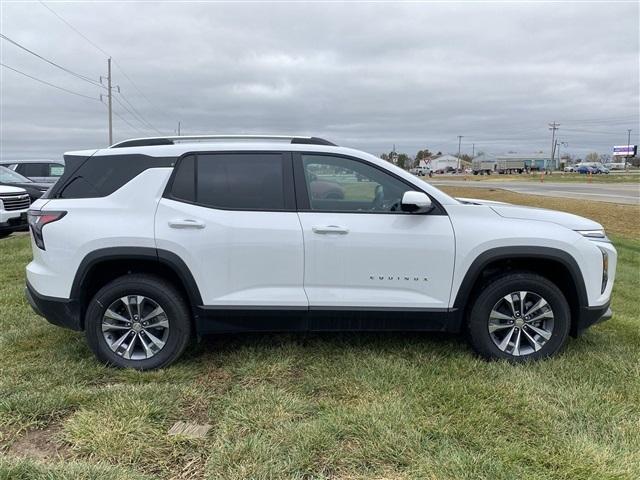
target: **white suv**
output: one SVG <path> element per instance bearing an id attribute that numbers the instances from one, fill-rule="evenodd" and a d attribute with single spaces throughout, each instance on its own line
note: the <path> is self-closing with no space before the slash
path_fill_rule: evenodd
<path id="1" fill-rule="evenodd" d="M 27 214 L 30 204 L 30 198 L 27 192 L 22 188 L 0 184 L 0 238 L 6 237 L 14 231 L 22 229 L 26 229 L 27 219 Z"/>
<path id="2" fill-rule="evenodd" d="M 192 335 L 224 332 L 378 330 L 466 332 L 474 349 L 485 358 L 521 361 L 546 357 L 560 350 L 570 334 L 575 336 L 594 323 L 612 316 L 609 306 L 618 255 L 599 224 L 567 213 L 490 202 L 456 199 L 384 160 L 313 137 L 206 137 L 135 138 L 109 148 L 65 154 L 66 172 L 44 198 L 35 202 L 29 214 L 34 259 L 27 267 L 27 295 L 35 311 L 55 324 L 83 331 L 98 358 L 113 365 L 145 369 L 166 366 L 180 356 Z"/>

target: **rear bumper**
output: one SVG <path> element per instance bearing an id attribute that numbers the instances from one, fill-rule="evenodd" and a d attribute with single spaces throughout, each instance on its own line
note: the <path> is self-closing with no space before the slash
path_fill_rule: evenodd
<path id="1" fill-rule="evenodd" d="M 602 306 L 590 307 L 582 307 L 580 311 L 580 316 L 574 324 L 572 335 L 577 336 L 581 335 L 586 329 L 593 325 L 610 319 L 613 313 L 610 307 L 610 302 L 608 302 Z"/>
<path id="2" fill-rule="evenodd" d="M 68 299 L 49 297 L 39 294 L 27 281 L 25 289 L 26 296 L 29 303 L 36 314 L 43 317 L 52 324 L 74 330 L 78 331 L 82 331 L 81 312 L 80 307 L 77 301 Z"/>

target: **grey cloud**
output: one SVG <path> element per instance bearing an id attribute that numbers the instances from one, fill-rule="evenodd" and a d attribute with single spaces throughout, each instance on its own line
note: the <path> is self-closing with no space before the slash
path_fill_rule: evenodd
<path id="1" fill-rule="evenodd" d="M 569 142 L 569 152 L 580 155 L 593 150 L 607 153 L 613 144 L 626 143 L 626 128 L 633 128 L 635 143 L 639 129 L 639 8 L 637 3 L 469 4 L 390 3 L 386 4 L 268 3 L 50 3 L 51 7 L 110 54 L 152 102 L 142 97 L 116 67 L 113 78 L 138 111 L 162 132 L 172 133 L 180 119 L 185 133 L 255 132 L 314 134 L 375 153 L 389 150 L 393 144 L 411 154 L 420 148 L 456 152 L 458 135 L 465 135 L 463 148 L 500 152 L 547 150 L 551 139 L 546 124 L 554 119 L 561 123 L 560 137 Z M 9 158 L 56 156 L 67 150 L 105 146 L 107 140 L 105 107 L 98 102 L 71 96 L 1 68 L 0 103 L 0 157 Z M 106 72 L 105 57 L 39 4 L 3 3 L 1 32 L 66 67 L 97 79 Z M 101 90 L 59 71 L 0 40 L 2 62 L 60 86 L 97 98 Z M 115 116 L 115 140 L 154 134 L 115 103 L 115 110 L 136 126 L 135 130 Z"/>

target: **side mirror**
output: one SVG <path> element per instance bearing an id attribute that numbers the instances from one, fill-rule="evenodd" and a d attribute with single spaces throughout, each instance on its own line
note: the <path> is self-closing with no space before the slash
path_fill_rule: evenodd
<path id="1" fill-rule="evenodd" d="M 408 191 L 403 194 L 401 205 L 402 211 L 413 213 L 425 213 L 430 211 L 434 207 L 430 199 L 425 193 L 416 191 Z"/>

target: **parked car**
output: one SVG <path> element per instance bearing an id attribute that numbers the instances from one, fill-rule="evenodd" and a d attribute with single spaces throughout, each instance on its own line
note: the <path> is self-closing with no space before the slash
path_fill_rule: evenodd
<path id="1" fill-rule="evenodd" d="M 33 181 L 6 167 L 0 165 L 0 185 L 8 185 L 23 188 L 29 195 L 31 202 L 33 202 L 42 196 L 42 194 L 50 188 L 51 184 L 45 184 L 33 182 Z"/>
<path id="2" fill-rule="evenodd" d="M 421 166 L 410 169 L 410 173 L 411 173 L 417 176 L 427 176 L 430 174 L 431 170 L 429 167 Z"/>
<path id="3" fill-rule="evenodd" d="M 0 161 L 0 164 L 10 169 L 35 182 L 42 183 L 55 183 L 63 174 L 65 166 L 64 161 L 56 160 L 20 160 L 6 161 Z"/>
<path id="4" fill-rule="evenodd" d="M 134 139 L 104 149 L 67 153 L 65 175 L 28 211 L 34 260 L 26 267 L 27 297 L 34 310 L 52 323 L 84 332 L 89 346 L 101 361 L 121 367 L 149 369 L 167 366 L 179 357 L 193 335 L 230 332 L 371 330 L 463 332 L 481 357 L 523 362 L 557 354 L 570 335 L 577 336 L 589 326 L 612 315 L 609 307 L 618 254 L 599 223 L 562 212 L 471 199 L 457 200 L 402 169 L 372 155 L 312 137 L 234 137 L 202 136 Z M 343 198 L 316 198 L 312 190 L 313 172 L 331 172 L 326 176 L 342 186 Z M 356 182 L 358 174 L 368 181 Z"/>
<path id="5" fill-rule="evenodd" d="M 577 165 L 567 165 L 569 166 L 565 166 L 563 170 L 564 172 L 571 173 L 575 172 Z"/>
<path id="6" fill-rule="evenodd" d="M 0 238 L 6 237 L 16 230 L 26 229 L 27 224 L 27 213 L 31 203 L 28 194 L 24 189 L 12 186 L 0 185 Z"/>
<path id="7" fill-rule="evenodd" d="M 581 174 L 591 174 L 596 173 L 596 171 L 593 167 L 586 165 L 579 165 L 581 166 L 577 167 L 576 171 Z"/>
<path id="8" fill-rule="evenodd" d="M 583 162 L 583 163 L 576 165 L 576 170 L 580 173 L 605 174 L 609 174 L 609 169 L 599 162 Z"/>

